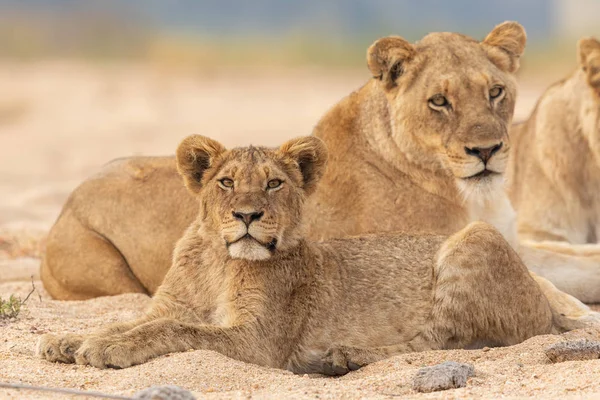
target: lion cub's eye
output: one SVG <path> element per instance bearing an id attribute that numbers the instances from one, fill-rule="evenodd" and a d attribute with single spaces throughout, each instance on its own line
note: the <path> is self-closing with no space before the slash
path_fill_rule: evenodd
<path id="1" fill-rule="evenodd" d="M 429 104 L 434 106 L 437 107 L 445 107 L 449 105 L 449 103 L 446 97 L 442 95 L 439 94 L 434 96 L 429 99 Z"/>
<path id="2" fill-rule="evenodd" d="M 274 179 L 267 182 L 267 189 L 274 189 L 280 187 L 283 182 L 284 181 L 282 181 L 278 179 Z"/>
<path id="3" fill-rule="evenodd" d="M 234 181 L 231 179 L 227 178 L 223 178 L 218 181 L 220 185 L 221 186 L 225 188 L 233 188 L 234 185 Z"/>
<path id="4" fill-rule="evenodd" d="M 489 90 L 489 95 L 491 99 L 495 99 L 499 97 L 503 94 L 504 89 L 500 86 L 495 86 Z"/>

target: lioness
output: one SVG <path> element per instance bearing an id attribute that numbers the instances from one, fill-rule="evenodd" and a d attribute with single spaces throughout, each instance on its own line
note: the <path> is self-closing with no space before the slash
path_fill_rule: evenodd
<path id="1" fill-rule="evenodd" d="M 314 134 L 325 142 L 331 153 L 331 161 L 315 194 L 307 206 L 309 238 L 320 239 L 371 232 L 420 231 L 449 235 L 458 231 L 472 221 L 483 220 L 497 227 L 511 243 L 515 243 L 514 214 L 502 183 L 510 145 L 507 132 L 512 119 L 516 94 L 515 76 L 526 41 L 525 31 L 517 22 L 507 22 L 495 27 L 482 42 L 457 33 L 431 33 L 414 45 L 397 36 L 379 39 L 368 49 L 367 60 L 373 79 L 334 106 L 315 127 Z M 196 208 L 195 201 L 177 181 L 174 159 L 138 157 L 114 162 L 74 191 L 49 235 L 41 272 L 45 287 L 54 298 L 78 299 L 129 292 L 155 293 L 169 267 L 173 245 L 193 219 Z M 548 297 L 567 315 L 589 316 L 589 310 L 581 303 L 556 291 L 551 284 L 544 282 Z M 562 255 L 527 253 L 527 264 L 578 262 Z"/>
<path id="2" fill-rule="evenodd" d="M 518 212 L 518 236 L 532 246 L 593 256 L 600 261 L 600 42 L 592 37 L 579 40 L 578 49 L 579 69 L 566 79 L 550 87 L 542 97 L 528 121 L 515 127 L 512 131 L 513 141 L 513 153 L 508 171 L 510 197 Z M 600 291 L 600 268 L 598 261 L 587 268 L 565 268 L 552 271 L 555 280 L 569 280 L 568 276 L 576 274 L 583 280 L 587 279 L 596 282 Z"/>
<path id="3" fill-rule="evenodd" d="M 537 334 L 561 331 L 565 319 L 552 311 L 549 303 L 513 249 L 491 225 L 475 222 L 448 238 L 442 236 L 389 234 L 342 239 L 319 243 L 306 241 L 302 222 L 304 202 L 325 170 L 326 146 L 314 136 L 292 140 L 276 149 L 250 147 L 226 150 L 219 142 L 200 136 L 190 136 L 177 149 L 177 165 L 190 192 L 198 199 L 200 213 L 176 246 L 173 263 L 148 312 L 137 321 L 118 324 L 90 335 L 44 335 L 38 345 L 38 355 L 48 360 L 121 368 L 142 363 L 165 353 L 207 348 L 243 361 L 290 370 L 297 373 L 316 372 L 338 375 L 398 352 L 461 347 L 486 343 L 510 345 Z"/>

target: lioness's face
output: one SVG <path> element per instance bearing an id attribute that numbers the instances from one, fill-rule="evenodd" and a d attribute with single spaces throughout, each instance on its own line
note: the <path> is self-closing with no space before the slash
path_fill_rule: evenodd
<path id="1" fill-rule="evenodd" d="M 516 96 L 516 82 L 513 74 L 518 66 L 518 58 L 524 47 L 525 35 L 519 24 L 507 23 L 497 27 L 482 43 L 455 33 L 432 33 L 413 45 L 400 38 L 382 38 L 369 49 L 369 67 L 382 82 L 388 102 L 394 139 L 400 148 L 412 154 L 423 155 L 422 161 L 437 164 L 454 176 L 461 185 L 479 185 L 499 180 L 506 167 L 509 148 L 508 129 L 512 119 Z"/>
<path id="2" fill-rule="evenodd" d="M 579 94 L 581 98 L 580 114 L 579 116 L 583 135 L 586 136 L 590 147 L 597 157 L 600 157 L 600 41 L 592 37 L 580 39 L 578 43 L 578 57 L 581 70 L 576 73 L 574 78 L 578 80 L 584 80 L 589 89 L 583 93 Z"/>
<path id="3" fill-rule="evenodd" d="M 600 41 L 592 37 L 580 39 L 578 43 L 578 55 L 579 63 L 584 75 L 586 81 L 595 97 L 594 100 L 600 105 Z"/>
<path id="4" fill-rule="evenodd" d="M 208 154 L 204 142 L 210 139 L 194 136 L 185 140 L 178 150 L 178 165 L 189 189 L 196 193 L 201 205 L 200 217 L 203 229 L 219 238 L 231 257 L 250 260 L 266 260 L 278 251 L 283 251 L 296 244 L 302 235 L 301 226 L 302 207 L 307 194 L 311 192 L 322 173 L 326 156 L 324 144 L 318 139 L 312 137 L 299 139 L 287 143 L 279 149 L 272 149 L 252 147 L 228 150 L 212 145 L 217 150 L 212 154 Z"/>

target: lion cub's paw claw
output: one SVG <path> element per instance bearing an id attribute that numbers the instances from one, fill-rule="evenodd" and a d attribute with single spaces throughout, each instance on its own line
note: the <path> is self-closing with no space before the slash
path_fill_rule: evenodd
<path id="1" fill-rule="evenodd" d="M 361 368 L 361 366 L 351 361 L 348 361 L 348 364 L 347 364 L 350 371 L 355 371 Z"/>
<path id="2" fill-rule="evenodd" d="M 86 365 L 90 365 L 102 369 L 108 368 L 119 369 L 130 367 L 134 364 L 127 346 L 117 341 L 99 338 L 92 338 L 83 342 L 81 346 L 75 354 L 75 360 L 77 364 Z"/>
<path id="3" fill-rule="evenodd" d="M 344 346 L 338 346 L 334 347 L 331 347 L 325 354 L 321 360 L 322 374 L 330 376 L 341 376 L 346 374 L 351 371 L 355 371 L 364 366 L 352 360 L 351 349 Z"/>
<path id="4" fill-rule="evenodd" d="M 43 359 L 52 362 L 72 363 L 75 362 L 75 352 L 80 346 L 83 340 L 80 335 L 71 335 L 73 334 L 59 335 L 47 334 L 40 337 L 37 345 L 36 354 Z"/>

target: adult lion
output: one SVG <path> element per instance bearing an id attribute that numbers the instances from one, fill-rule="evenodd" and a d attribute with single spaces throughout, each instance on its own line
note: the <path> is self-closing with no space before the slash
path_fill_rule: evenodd
<path id="1" fill-rule="evenodd" d="M 382 234 L 320 242 L 307 241 L 303 232 L 304 203 L 325 170 L 326 146 L 315 136 L 291 140 L 278 149 L 248 147 L 228 151 L 217 142 L 199 135 L 186 138 L 177 150 L 178 167 L 191 193 L 199 200 L 199 214 L 176 246 L 173 264 L 145 316 L 136 321 L 120 323 L 88 335 L 44 335 L 38 345 L 38 355 L 50 361 L 74 362 L 100 367 L 125 368 L 171 352 L 207 348 L 243 361 L 305 373 L 318 372 L 337 376 L 396 353 L 433 349 L 456 348 L 487 343 L 506 345 L 518 343 L 534 335 L 562 331 L 569 321 L 555 312 L 513 249 L 491 225 L 475 222 L 448 238 L 435 235 Z"/>
<path id="2" fill-rule="evenodd" d="M 579 69 L 566 79 L 550 87 L 541 98 L 531 116 L 525 123 L 515 126 L 513 130 L 514 154 L 509 170 L 511 200 L 519 211 L 518 220 L 518 232 L 521 238 L 542 245 L 552 246 L 568 243 L 581 245 L 600 242 L 600 42 L 592 38 L 579 40 L 578 47 Z"/>
<path id="3" fill-rule="evenodd" d="M 431 33 L 414 45 L 397 36 L 379 39 L 368 49 L 367 60 L 373 79 L 334 106 L 316 126 L 314 134 L 325 142 L 330 150 L 330 164 L 307 210 L 309 237 L 320 239 L 377 231 L 426 231 L 449 235 L 465 227 L 470 221 L 483 220 L 492 224 L 514 243 L 514 215 L 508 199 L 502 189 L 502 178 L 509 150 L 508 131 L 513 114 L 516 95 L 515 73 L 526 42 L 525 30 L 518 23 L 508 22 L 495 27 L 482 42 L 457 33 Z M 112 163 L 99 175 L 85 182 L 73 193 L 49 236 L 46 257 L 42 265 L 42 278 L 47 289 L 55 298 L 82 298 L 133 291 L 154 293 L 169 267 L 174 244 L 194 217 L 197 205 L 178 182 L 173 158 L 133 158 Z M 588 311 L 581 303 L 558 294 L 571 309 L 560 311 L 570 315 L 587 315 Z"/>
<path id="4" fill-rule="evenodd" d="M 575 275 L 578 281 L 594 282 L 599 291 L 600 263 L 600 42 L 592 37 L 578 41 L 578 56 L 580 68 L 567 78 L 550 87 L 541 98 L 529 119 L 511 130 L 513 147 L 507 174 L 511 201 L 518 211 L 517 226 L 519 238 L 530 246 L 554 251 L 586 256 L 597 262 L 577 265 L 567 268 L 545 268 L 544 275 L 557 282 L 561 288 L 569 290 L 566 286 Z M 596 296 L 592 300 L 599 301 Z"/>

